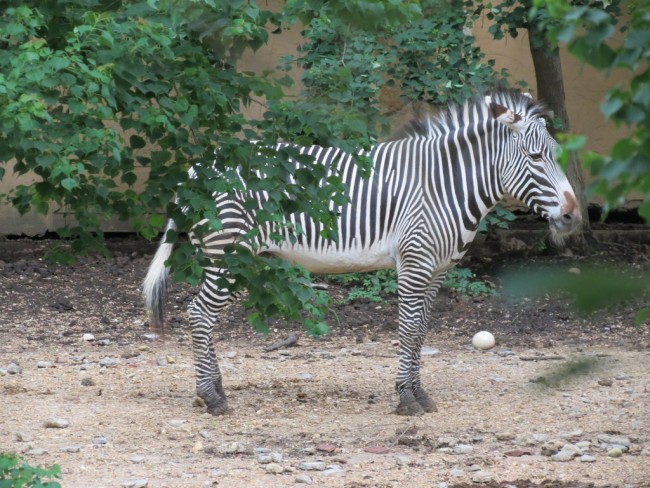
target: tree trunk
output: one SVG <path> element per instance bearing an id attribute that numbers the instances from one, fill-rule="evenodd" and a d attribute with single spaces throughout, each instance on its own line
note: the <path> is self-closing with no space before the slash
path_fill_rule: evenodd
<path id="1" fill-rule="evenodd" d="M 551 46 L 546 39 L 543 34 L 537 34 L 529 30 L 529 41 L 532 58 L 534 64 L 537 87 L 537 98 L 543 101 L 549 109 L 553 112 L 554 118 L 559 118 L 562 123 L 562 132 L 568 133 L 570 129 L 570 123 L 566 109 L 563 79 L 560 57 L 556 46 Z M 595 241 L 589 222 L 587 202 L 584 190 L 584 182 L 580 162 L 576 153 L 572 152 L 570 156 L 570 162 L 567 172 L 567 177 L 573 188 L 583 216 L 583 225 L 581 231 L 573 239 L 573 243 L 583 251 Z"/>

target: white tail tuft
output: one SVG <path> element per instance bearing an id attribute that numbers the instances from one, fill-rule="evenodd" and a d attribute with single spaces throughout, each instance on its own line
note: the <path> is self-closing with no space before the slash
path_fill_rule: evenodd
<path id="1" fill-rule="evenodd" d="M 151 325 L 155 328 L 160 328 L 163 326 L 164 304 L 167 291 L 167 284 L 169 272 L 166 262 L 169 258 L 173 249 L 173 244 L 165 242 L 167 235 L 167 230 L 176 228 L 174 223 L 171 219 L 168 224 L 160 244 L 150 266 L 143 283 L 143 296 L 146 308 L 151 312 Z"/>

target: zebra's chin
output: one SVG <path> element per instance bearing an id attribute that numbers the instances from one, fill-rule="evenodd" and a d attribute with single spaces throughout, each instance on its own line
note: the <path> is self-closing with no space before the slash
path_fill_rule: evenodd
<path id="1" fill-rule="evenodd" d="M 575 221 L 570 224 L 567 223 L 558 219 L 549 219 L 550 240 L 553 245 L 559 247 L 564 247 L 569 237 L 576 234 L 582 226 L 581 221 Z"/>

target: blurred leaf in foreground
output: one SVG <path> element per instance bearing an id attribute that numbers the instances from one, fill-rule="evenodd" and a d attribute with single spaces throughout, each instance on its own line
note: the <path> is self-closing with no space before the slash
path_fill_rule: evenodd
<path id="1" fill-rule="evenodd" d="M 572 301 L 579 313 L 589 314 L 613 306 L 621 306 L 643 300 L 647 303 L 650 295 L 650 273 L 631 268 L 625 270 L 594 266 L 582 269 L 573 268 L 569 271 L 554 269 L 544 269 L 523 273 L 519 272 L 513 273 L 505 277 L 505 295 L 514 300 L 519 300 L 524 297 L 533 297 L 558 292 L 566 294 Z M 636 314 L 636 322 L 639 326 L 650 319 L 650 307 L 645 306 Z"/>

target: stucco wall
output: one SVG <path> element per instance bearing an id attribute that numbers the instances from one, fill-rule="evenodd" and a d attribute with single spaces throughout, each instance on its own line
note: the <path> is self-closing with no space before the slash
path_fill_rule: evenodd
<path id="1" fill-rule="evenodd" d="M 621 73 L 615 73 L 609 77 L 588 67 L 583 66 L 570 56 L 562 51 L 562 59 L 565 82 L 567 106 L 573 132 L 584 134 L 588 136 L 588 149 L 607 153 L 622 132 L 604 120 L 599 109 L 599 104 L 606 90 L 624 78 Z M 497 69 L 507 68 L 511 75 L 511 81 L 522 80 L 528 83 L 532 94 L 536 91 L 534 72 L 525 30 L 515 39 L 493 40 L 487 31 L 488 22 L 478 21 L 475 26 L 474 32 L 479 44 L 489 59 L 495 59 Z M 63 212 L 53 212 L 45 216 L 31 212 L 23 216 L 7 204 L 0 203 L 0 235 L 37 235 L 56 228 L 63 224 L 66 217 Z M 241 62 L 241 67 L 246 70 L 261 72 L 274 69 L 279 58 L 284 55 L 296 52 L 296 47 L 300 41 L 300 28 L 295 28 L 280 35 L 272 35 L 268 44 L 255 53 L 246 53 Z M 34 179 L 33 176 L 16 177 L 8 172 L 0 183 L 0 194 L 6 193 L 20 183 L 24 184 Z M 106 231 L 126 231 L 129 227 L 124 223 L 112 221 L 105 225 Z M 261 117 L 263 106 L 254 103 L 250 108 L 250 116 Z M 146 168 L 141 168 L 136 171 L 139 177 L 146 175 Z M 394 109 L 397 101 L 393 99 L 385 101 Z M 299 92 L 299 87 L 295 87 L 293 94 Z"/>

